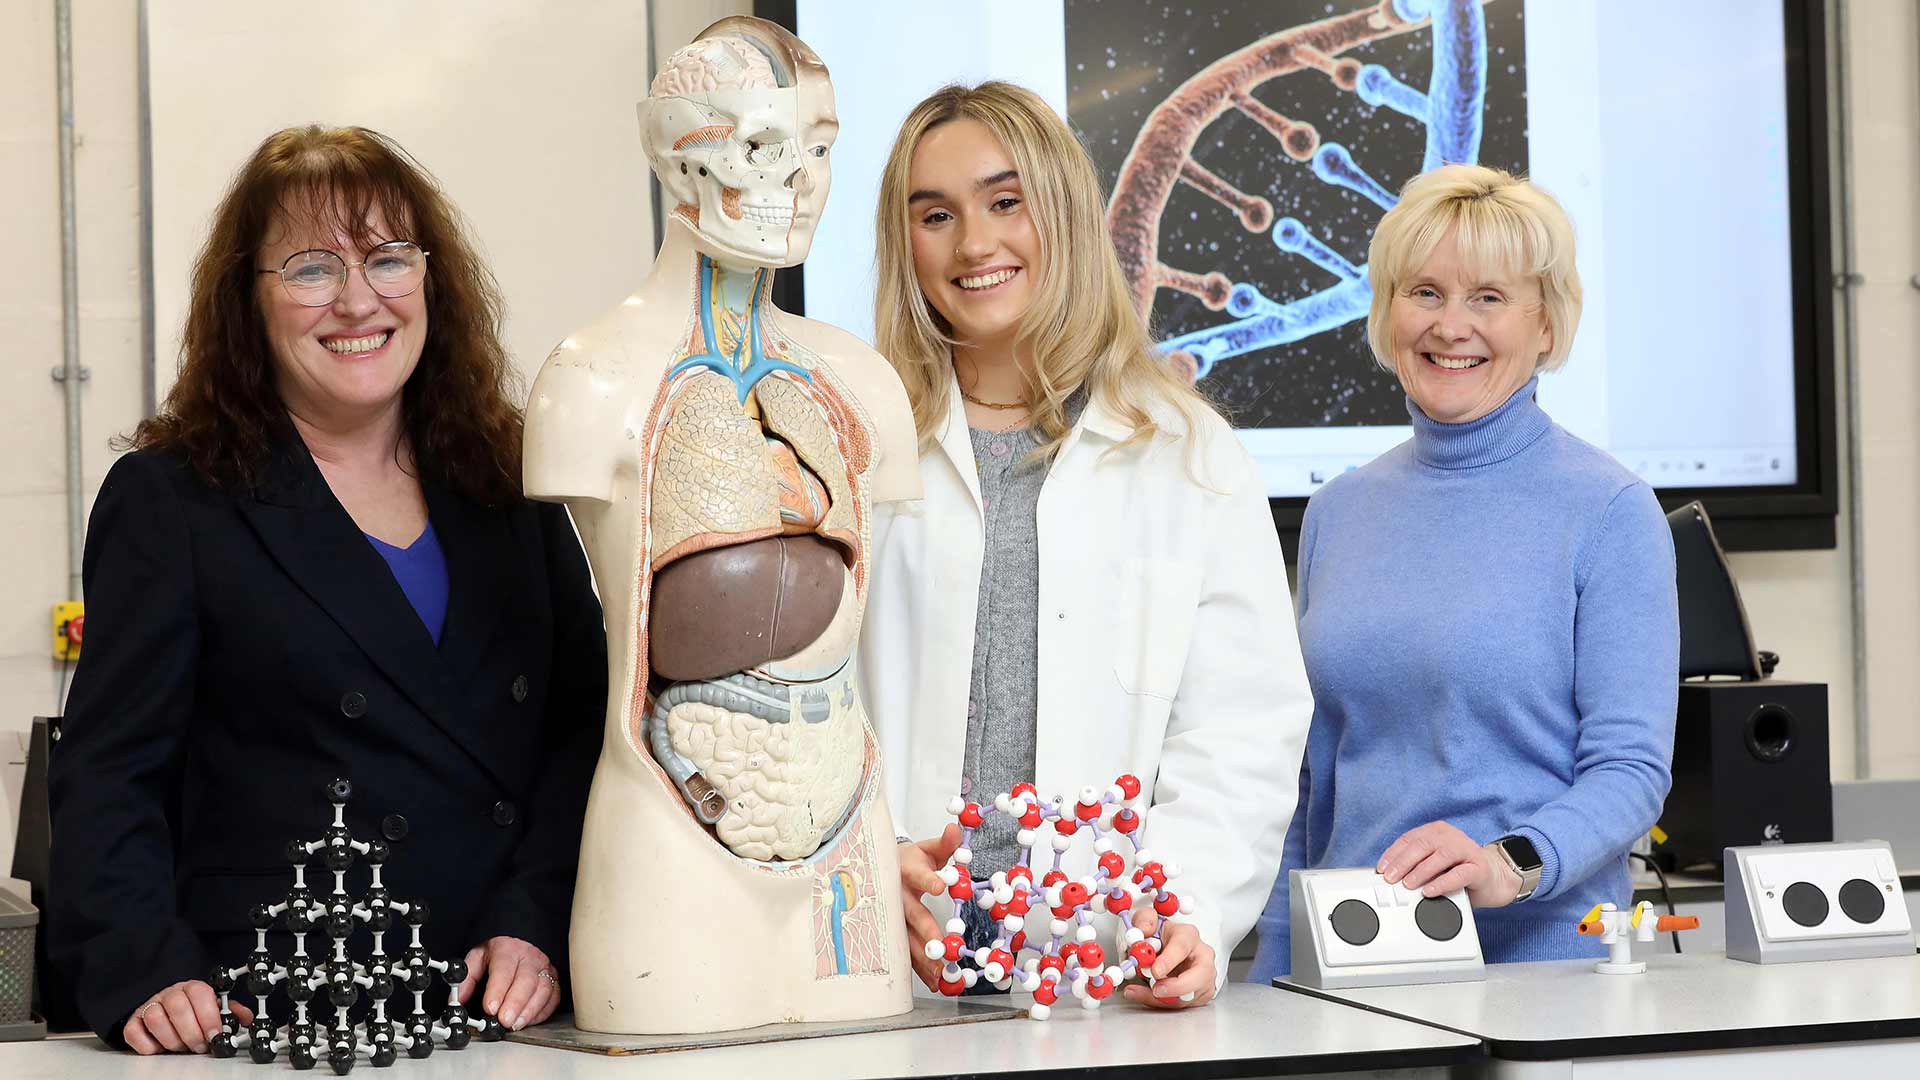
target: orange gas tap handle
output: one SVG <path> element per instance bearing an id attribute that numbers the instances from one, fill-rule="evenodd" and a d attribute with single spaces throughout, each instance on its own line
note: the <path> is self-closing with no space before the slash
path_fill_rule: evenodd
<path id="1" fill-rule="evenodd" d="M 1658 917 L 1655 928 L 1657 932 L 1664 932 L 1697 929 L 1700 925 L 1698 916 L 1678 916 L 1671 915 Z"/>

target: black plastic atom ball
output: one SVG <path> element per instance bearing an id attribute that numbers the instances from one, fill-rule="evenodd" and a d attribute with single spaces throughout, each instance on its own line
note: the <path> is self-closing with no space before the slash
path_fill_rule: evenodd
<path id="1" fill-rule="evenodd" d="M 285 848 L 285 858 L 288 863 L 296 866 L 305 865 L 310 857 L 306 842 L 296 840 L 288 842 Z"/>
<path id="2" fill-rule="evenodd" d="M 336 778 L 327 784 L 325 796 L 328 802 L 335 805 L 342 805 L 349 801 L 352 795 L 352 783 L 344 778 Z"/>

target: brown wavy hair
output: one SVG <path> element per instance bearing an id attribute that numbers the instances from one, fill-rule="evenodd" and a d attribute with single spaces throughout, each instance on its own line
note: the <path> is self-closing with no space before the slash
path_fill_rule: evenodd
<path id="1" fill-rule="evenodd" d="M 467 225 L 431 175 L 393 140 L 366 128 L 309 126 L 279 130 L 264 140 L 239 171 L 213 214 L 211 231 L 195 262 L 178 376 L 158 414 L 143 421 L 116 448 L 169 450 L 183 455 L 203 481 L 229 490 L 257 485 L 275 444 L 293 434 L 291 420 L 276 388 L 274 364 L 258 299 L 257 256 L 271 228 L 281 220 L 302 220 L 333 227 L 365 250 L 386 239 L 409 238 L 431 254 L 424 288 L 429 331 L 417 366 L 402 389 L 402 424 L 419 473 L 481 504 L 499 505 L 521 497 L 522 412 L 514 403 L 520 383 L 500 338 L 504 304 L 496 281 L 467 239 Z M 375 210 L 400 237 L 374 237 L 368 221 Z"/>

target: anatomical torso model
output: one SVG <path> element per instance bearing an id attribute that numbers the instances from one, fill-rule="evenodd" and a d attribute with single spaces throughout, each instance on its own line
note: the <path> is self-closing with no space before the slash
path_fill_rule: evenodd
<path id="1" fill-rule="evenodd" d="M 893 827 L 853 658 L 866 592 L 873 503 L 919 496 L 913 422 L 904 393 L 885 360 L 847 332 L 778 311 L 770 301 L 773 269 L 803 261 L 828 191 L 828 152 L 838 128 L 827 70 L 805 45 L 772 23 L 730 17 L 672 56 L 640 108 L 643 141 L 663 191 L 665 241 L 644 284 L 610 313 L 562 342 L 542 368 L 528 409 L 525 464 L 527 494 L 568 504 L 590 558 L 605 612 L 611 672 L 606 734 L 587 810 L 571 935 L 575 1020 L 582 1029 L 621 1033 L 681 1033 L 894 1015 L 911 1006 Z"/>

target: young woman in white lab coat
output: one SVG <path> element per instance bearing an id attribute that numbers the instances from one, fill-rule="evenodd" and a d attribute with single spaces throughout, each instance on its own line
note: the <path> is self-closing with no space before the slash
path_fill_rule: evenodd
<path id="1" fill-rule="evenodd" d="M 943 928 L 919 897 L 942 888 L 936 873 L 959 838 L 947 804 L 958 793 L 985 806 L 1015 781 L 1034 780 L 1043 797 L 1105 787 L 1130 772 L 1147 786 L 1149 848 L 1183 874 L 1173 887 L 1196 904 L 1166 935 L 1152 986 L 1126 987 L 1128 999 L 1171 1008 L 1206 1003 L 1226 979 L 1226 955 L 1255 922 L 1273 879 L 1294 805 L 1311 698 L 1298 647 L 1283 558 L 1257 469 L 1224 420 L 1155 353 L 1111 246 L 1095 167 L 1062 119 L 1035 94 L 1004 82 L 939 90 L 910 113 L 886 163 L 877 213 L 877 346 L 897 367 L 916 415 L 925 499 L 876 509 L 875 558 L 859 658 L 902 842 L 900 863 L 913 962 L 930 987 L 940 969 L 920 949 Z M 974 838 L 974 877 L 1011 864 L 1012 841 L 1007 833 Z M 1069 873 L 1087 873 L 1094 854 L 1085 840 L 1072 849 Z"/>

